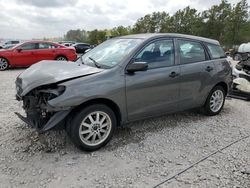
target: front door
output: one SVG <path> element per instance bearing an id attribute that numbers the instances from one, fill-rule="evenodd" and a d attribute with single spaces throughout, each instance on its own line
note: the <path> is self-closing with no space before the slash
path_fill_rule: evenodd
<path id="1" fill-rule="evenodd" d="M 179 75 L 180 73 L 179 66 L 175 64 L 175 60 L 174 45 L 173 40 L 169 39 L 161 39 L 152 42 L 146 45 L 135 57 L 133 61 L 136 62 L 146 62 L 148 65 L 148 70 L 139 72 L 131 73 L 127 73 L 125 77 L 126 85 L 126 97 L 128 117 L 129 121 L 139 119 L 146 117 L 154 116 L 169 112 L 173 112 L 178 110 L 179 90 Z"/>
<path id="2" fill-rule="evenodd" d="M 37 47 L 37 43 L 26 43 L 20 46 L 16 49 L 14 50 L 13 59 L 13 64 L 16 66 L 29 66 L 33 64 L 36 60 L 35 54 L 34 52 L 36 51 Z"/>

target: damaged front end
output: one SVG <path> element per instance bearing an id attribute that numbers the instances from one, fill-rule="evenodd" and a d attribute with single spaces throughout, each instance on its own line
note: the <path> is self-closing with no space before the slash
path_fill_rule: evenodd
<path id="1" fill-rule="evenodd" d="M 34 89 L 25 95 L 26 96 L 21 97 L 20 93 L 22 92 L 21 89 L 20 84 L 20 80 L 17 79 L 16 83 L 17 89 L 17 94 L 16 96 L 17 100 L 22 101 L 23 103 L 23 109 L 24 109 L 26 113 L 26 117 L 25 117 L 20 114 L 16 112 L 17 116 L 26 123 L 34 128 L 36 128 L 39 132 L 43 132 L 48 130 L 52 128 L 61 123 L 63 124 L 63 121 L 70 111 L 69 107 L 64 109 L 62 108 L 58 109 L 53 107 L 48 104 L 48 101 L 53 99 L 61 95 L 65 90 L 65 86 L 58 86 L 57 84 L 53 84 L 42 86 L 39 87 Z"/>
<path id="2" fill-rule="evenodd" d="M 231 91 L 230 94 L 233 97 L 245 100 L 250 100 L 250 58 L 249 58 L 245 60 L 242 60 L 233 67 L 233 74 L 234 78 Z"/>
<path id="3" fill-rule="evenodd" d="M 103 71 L 103 69 L 98 68 L 72 62 L 44 60 L 33 65 L 20 74 L 17 78 L 16 81 L 17 100 L 22 101 L 24 109 L 26 113 L 25 117 L 18 113 L 16 113 L 24 122 L 28 124 L 42 132 L 49 130 L 57 125 L 66 122 L 62 120 L 64 120 L 71 110 L 71 105 L 63 105 L 63 101 L 61 101 L 61 105 L 55 106 L 49 105 L 50 101 L 66 93 L 66 86 L 62 83 L 65 83 L 71 80 L 77 79 L 99 73 Z"/>

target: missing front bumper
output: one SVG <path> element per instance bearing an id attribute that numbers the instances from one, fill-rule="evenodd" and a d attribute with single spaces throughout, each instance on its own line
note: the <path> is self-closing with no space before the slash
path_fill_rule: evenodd
<path id="1" fill-rule="evenodd" d="M 65 111 L 60 111 L 55 113 L 43 127 L 39 129 L 40 128 L 36 127 L 36 123 L 30 119 L 21 115 L 20 113 L 16 112 L 15 113 L 21 120 L 32 127 L 37 129 L 40 133 L 45 132 L 53 128 L 65 119 L 68 114 L 69 114 L 71 110 L 63 110 Z"/>

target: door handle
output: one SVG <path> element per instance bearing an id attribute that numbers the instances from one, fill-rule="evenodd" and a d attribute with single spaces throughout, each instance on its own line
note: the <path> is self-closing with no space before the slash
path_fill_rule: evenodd
<path id="1" fill-rule="evenodd" d="M 173 78 L 179 76 L 179 74 L 175 72 L 171 72 L 169 76 L 169 77 Z"/>
<path id="2" fill-rule="evenodd" d="M 213 69 L 213 67 L 207 66 L 205 70 L 208 72 L 212 71 Z"/>

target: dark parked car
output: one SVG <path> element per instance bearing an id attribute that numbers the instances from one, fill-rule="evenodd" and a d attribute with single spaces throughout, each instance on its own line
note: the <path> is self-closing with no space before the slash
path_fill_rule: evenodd
<path id="1" fill-rule="evenodd" d="M 84 43 L 77 43 L 71 46 L 74 47 L 76 49 L 76 53 L 86 53 L 84 52 L 92 47 L 88 44 Z"/>
<path id="2" fill-rule="evenodd" d="M 222 110 L 227 93 L 232 80 L 231 68 L 218 41 L 210 39 L 180 34 L 139 34 L 125 36 L 108 40 L 83 55 L 76 63 L 56 62 L 45 61 L 32 66 L 17 77 L 16 83 L 17 93 L 17 99 L 23 101 L 23 106 L 26 113 L 26 117 L 16 114 L 25 122 L 43 132 L 57 126 L 65 127 L 72 141 L 81 149 L 91 151 L 96 150 L 108 143 L 117 127 L 123 124 L 137 120 L 200 107 L 206 115 L 216 115 Z"/>
<path id="3" fill-rule="evenodd" d="M 58 43 L 67 47 L 69 47 L 77 43 L 74 41 L 61 41 L 59 42 Z"/>

